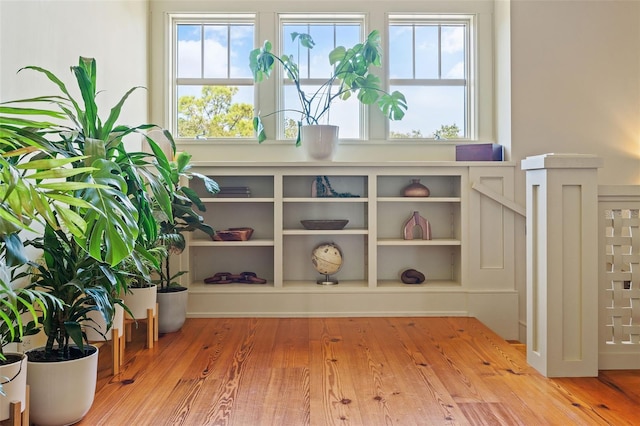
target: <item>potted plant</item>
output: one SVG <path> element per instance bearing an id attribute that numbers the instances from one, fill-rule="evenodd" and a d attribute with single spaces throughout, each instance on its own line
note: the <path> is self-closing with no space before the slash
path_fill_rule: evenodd
<path id="1" fill-rule="evenodd" d="M 25 411 L 27 396 L 26 392 L 27 372 L 27 356 L 17 351 L 7 352 L 6 348 L 8 344 L 21 342 L 23 337 L 37 333 L 40 327 L 39 318 L 40 313 L 46 314 L 46 301 L 55 304 L 61 303 L 45 293 L 18 287 L 14 288 L 4 279 L 0 279 L 0 395 L 2 395 L 0 407 L 0 422 L 10 417 L 10 403 L 16 401 L 21 402 L 21 411 Z"/>
<path id="2" fill-rule="evenodd" d="M 5 397 L 0 405 L 0 422 L 10 417 L 10 402 L 19 401 L 23 412 L 26 408 L 27 357 L 22 353 L 11 353 L 4 350 L 9 344 L 22 342 L 22 337 L 37 333 L 40 329 L 39 315 L 47 316 L 47 305 L 61 308 L 61 302 L 47 293 L 20 287 L 21 283 L 14 281 L 15 273 L 20 273 L 28 261 L 20 234 L 24 229 L 34 233 L 33 222 L 55 222 L 55 217 L 69 214 L 71 205 L 83 205 L 82 201 L 71 196 L 75 189 L 88 188 L 90 184 L 58 182 L 52 185 L 42 182 L 42 178 L 70 176 L 81 171 L 69 170 L 66 166 L 69 162 L 81 160 L 79 158 L 57 159 L 34 159 L 39 155 L 50 151 L 51 146 L 43 135 L 52 124 L 46 121 L 38 120 L 34 116 L 60 118 L 60 114 L 51 111 L 10 106 L 0 103 L 0 261 L 2 272 L 0 280 L 0 378 L 0 393 Z M 84 230 L 86 223 L 82 217 L 77 219 L 77 227 Z"/>
<path id="3" fill-rule="evenodd" d="M 64 198 L 70 205 L 70 209 L 53 212 L 46 209 L 39 214 L 48 215 L 42 236 L 31 239 L 26 243 L 42 251 L 42 263 L 32 262 L 32 271 L 23 272 L 23 276 L 32 275 L 31 287 L 61 300 L 61 304 L 47 303 L 47 315 L 43 318 L 46 346 L 28 351 L 29 363 L 28 383 L 31 387 L 31 419 L 39 425 L 75 423 L 84 416 L 93 402 L 97 369 L 97 348 L 88 344 L 82 325 L 87 322 L 89 312 L 99 311 L 109 325 L 112 321 L 115 304 L 119 303 L 118 296 L 126 292 L 127 283 L 119 272 L 121 263 L 133 259 L 136 266 L 150 256 L 139 243 L 142 238 L 156 238 L 158 227 L 152 215 L 152 206 L 171 212 L 171 195 L 158 181 L 159 177 L 170 173 L 169 162 L 160 148 L 144 131 L 158 126 L 147 124 L 136 126 L 116 125 L 122 106 L 136 87 L 129 90 L 111 110 L 105 121 L 100 118 L 96 102 L 96 64 L 93 58 L 80 58 L 78 65 L 70 67 L 82 97 L 81 102 L 73 98 L 63 82 L 47 69 L 33 66 L 23 68 L 44 74 L 60 91 L 59 95 L 36 97 L 15 102 L 39 102 L 56 107 L 50 114 L 63 116 L 65 120 L 46 129 L 48 151 L 34 154 L 31 163 L 51 161 L 52 156 L 68 161 L 65 174 L 55 176 L 45 171 L 33 173 L 40 179 L 62 178 L 61 182 L 40 183 L 55 191 L 59 184 L 73 191 Z M 123 137 L 137 133 L 146 138 L 152 153 L 129 152 L 124 148 Z M 81 366 L 86 360 L 88 364 L 85 384 L 81 385 L 69 379 L 80 377 Z M 53 378 L 37 379 L 40 373 L 51 374 Z"/>
<path id="4" fill-rule="evenodd" d="M 163 183 L 171 188 L 169 192 L 173 193 L 172 206 L 172 216 L 167 216 L 163 210 L 158 210 L 156 218 L 160 225 L 160 231 L 157 244 L 165 249 L 161 258 L 161 264 L 156 282 L 159 286 L 157 297 L 159 306 L 159 331 L 163 333 L 178 331 L 184 323 L 186 315 L 188 289 L 177 282 L 177 278 L 187 273 L 186 271 L 171 272 L 172 255 L 181 253 L 186 245 L 184 232 L 202 231 L 211 237 L 215 232 L 213 228 L 205 223 L 203 218 L 196 210 L 203 212 L 207 210 L 197 193 L 185 184 L 185 180 L 197 178 L 202 180 L 205 188 L 212 195 L 219 192 L 219 186 L 214 180 L 207 176 L 190 171 L 192 155 L 181 151 L 171 163 L 171 179 Z"/>
<path id="5" fill-rule="evenodd" d="M 306 144 L 310 142 L 305 133 L 317 132 L 316 128 L 306 126 L 319 125 L 328 117 L 333 101 L 345 100 L 355 95 L 362 104 L 368 105 L 376 103 L 380 109 L 389 119 L 396 120 L 402 119 L 407 108 L 406 100 L 403 94 L 397 91 L 389 93 L 382 89 L 380 79 L 371 71 L 372 67 L 380 67 L 382 55 L 379 32 L 375 29 L 367 36 L 365 41 L 350 48 L 338 46 L 329 53 L 328 60 L 334 71 L 329 77 L 317 90 L 307 92 L 301 84 L 298 65 L 293 55 L 283 54 L 279 56 L 272 52 L 272 43 L 266 40 L 262 47 L 250 51 L 250 66 L 255 82 L 259 83 L 270 77 L 276 63 L 281 65 L 285 76 L 293 82 L 297 90 L 300 108 L 289 110 L 300 114 L 296 146 L 301 145 L 302 140 Z M 293 32 L 290 37 L 303 48 L 312 49 L 315 43 L 309 34 Z M 257 115 L 252 122 L 260 143 L 267 139 L 261 117 Z M 310 153 L 320 158 L 329 158 L 331 154 L 329 148 L 336 142 L 332 140 L 329 144 Z M 335 134 L 337 141 L 337 130 L 335 126 L 326 128 Z"/>

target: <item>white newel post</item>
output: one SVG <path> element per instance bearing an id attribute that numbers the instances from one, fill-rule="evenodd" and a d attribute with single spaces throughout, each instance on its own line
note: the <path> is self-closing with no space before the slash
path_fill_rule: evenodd
<path id="1" fill-rule="evenodd" d="M 526 171 L 527 234 L 526 238 L 527 258 L 527 362 L 547 377 L 592 377 L 598 374 L 598 203 L 597 169 L 604 163 L 601 158 L 589 155 L 573 154 L 546 154 L 522 159 L 522 169 Z"/>

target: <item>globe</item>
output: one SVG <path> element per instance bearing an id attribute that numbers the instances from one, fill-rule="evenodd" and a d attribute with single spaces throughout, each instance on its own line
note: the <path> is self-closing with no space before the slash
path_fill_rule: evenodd
<path id="1" fill-rule="evenodd" d="M 319 284 L 336 284 L 337 282 L 329 279 L 329 275 L 337 273 L 341 268 L 343 261 L 342 250 L 334 243 L 321 243 L 312 250 L 312 263 L 315 269 L 320 273 L 326 276 L 325 281 L 318 281 Z"/>

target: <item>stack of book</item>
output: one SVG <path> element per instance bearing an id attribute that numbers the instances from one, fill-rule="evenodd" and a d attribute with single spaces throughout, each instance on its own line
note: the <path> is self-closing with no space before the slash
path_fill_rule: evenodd
<path id="1" fill-rule="evenodd" d="M 219 191 L 217 195 L 219 197 L 233 197 L 237 198 L 244 197 L 250 197 L 251 193 L 249 187 L 239 186 L 241 187 L 225 187 L 221 186 Z"/>

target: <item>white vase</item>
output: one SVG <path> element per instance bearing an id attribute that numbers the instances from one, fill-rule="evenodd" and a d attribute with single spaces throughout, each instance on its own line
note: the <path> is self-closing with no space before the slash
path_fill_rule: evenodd
<path id="1" fill-rule="evenodd" d="M 27 357 L 23 354 L 13 353 L 5 353 L 5 356 L 16 356 L 21 359 L 13 363 L 0 366 L 0 380 L 2 383 L 2 389 L 5 395 L 0 397 L 0 421 L 10 418 L 10 402 L 21 402 L 21 411 L 25 411 L 26 403 L 27 361 Z"/>
<path id="2" fill-rule="evenodd" d="M 124 309 L 119 305 L 115 305 L 115 311 L 111 327 L 107 329 L 106 322 L 100 312 L 93 310 L 87 315 L 92 321 L 87 322 L 90 326 L 85 325 L 85 331 L 87 335 L 87 339 L 91 342 L 108 341 L 112 340 L 112 329 L 117 329 L 120 337 L 124 332 Z"/>
<path id="3" fill-rule="evenodd" d="M 98 360 L 98 348 L 90 346 L 94 352 L 83 358 L 58 362 L 38 362 L 28 361 L 27 383 L 30 388 L 30 421 L 39 426 L 58 426 L 74 424 L 81 420 L 87 413 L 93 404 L 96 388 Z M 31 351 L 45 350 L 43 348 L 38 348 Z"/>
<path id="4" fill-rule="evenodd" d="M 306 125 L 301 127 L 301 144 L 306 151 L 309 159 L 316 160 L 332 160 L 336 151 L 338 143 L 338 126 L 330 125 Z"/>
<path id="5" fill-rule="evenodd" d="M 157 299 L 159 308 L 158 321 L 158 329 L 160 333 L 170 333 L 180 330 L 184 323 L 186 318 L 186 314 L 188 297 L 188 289 L 184 288 L 183 290 L 171 292 L 158 292 Z"/>
<path id="6" fill-rule="evenodd" d="M 147 310 L 152 308 L 155 315 L 157 295 L 157 286 L 155 285 L 145 287 L 129 287 L 130 292 L 127 292 L 123 297 L 123 302 L 129 309 L 133 315 L 134 319 L 138 319 L 142 320 L 147 318 Z M 124 315 L 128 318 L 131 318 L 128 312 Z"/>

